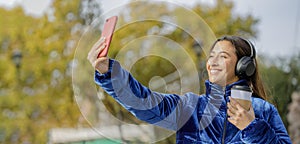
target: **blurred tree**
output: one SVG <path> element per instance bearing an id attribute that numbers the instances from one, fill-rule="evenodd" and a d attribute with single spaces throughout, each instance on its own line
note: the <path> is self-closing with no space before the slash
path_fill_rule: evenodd
<path id="1" fill-rule="evenodd" d="M 272 60 L 262 59 L 263 64 L 264 63 L 268 63 L 270 64 L 264 66 L 262 71 L 263 77 L 265 84 L 269 89 L 269 101 L 275 105 L 278 109 L 279 112 L 286 127 L 287 129 L 288 125 L 287 117 L 288 111 L 288 105 L 291 101 L 291 96 L 293 92 L 298 91 L 299 91 L 300 87 L 299 83 L 300 81 L 300 73 L 299 75 L 300 67 L 300 58 L 299 53 L 297 57 L 297 55 L 290 58 L 279 58 L 276 60 Z M 267 62 L 271 60 L 271 63 Z"/>
<path id="2" fill-rule="evenodd" d="M 90 25 L 96 18 L 98 18 L 101 13 L 101 10 L 97 1 L 95 0 L 82 0 L 80 7 L 80 18 L 85 22 L 82 22 L 86 25 Z"/>
<path id="3" fill-rule="evenodd" d="M 0 140 L 1 143 L 6 143 L 6 139 L 9 142 L 17 143 L 19 139 L 15 139 L 21 136 L 20 135 L 21 131 L 25 131 L 26 127 L 20 125 L 19 120 L 23 120 L 25 125 L 29 122 L 26 118 L 25 112 L 20 110 L 21 106 L 19 105 L 19 101 L 22 100 L 20 96 L 19 86 L 20 84 L 17 77 L 16 71 L 16 67 L 11 58 L 12 58 L 13 52 L 12 48 L 16 49 L 20 49 L 23 45 L 24 39 L 24 35 L 31 24 L 27 20 L 35 21 L 34 19 L 24 15 L 23 11 L 20 7 L 16 7 L 9 12 L 3 9 L 0 10 L 1 14 L 0 21 L 1 21 L 0 34 L 1 41 L 0 58 L 1 63 L 0 67 L 1 71 L 0 82 L 0 96 L 1 94 L 0 100 L 1 112 L 2 112 L 0 116 L 1 120 L 0 127 L 0 131 L 1 135 Z M 22 27 L 15 26 L 17 25 L 23 25 Z M 16 25 L 12 26 L 14 22 Z"/>
<path id="4" fill-rule="evenodd" d="M 234 4 L 232 1 L 220 0 L 216 0 L 216 4 L 212 6 L 207 5 L 203 4 L 199 4 L 199 5 L 194 7 L 194 11 L 202 17 L 212 29 L 218 38 L 219 37 L 223 35 L 237 35 L 244 36 L 250 38 L 254 38 L 257 36 L 258 30 L 256 27 L 259 21 L 258 19 L 254 17 L 250 14 L 244 15 L 240 15 L 233 12 Z"/>
<path id="5" fill-rule="evenodd" d="M 21 7 L 17 7 L 11 10 L 0 9 L 0 20 L 1 24 L 0 31 L 1 45 L 0 54 L 1 68 L 0 85 L 0 100 L 1 110 L 0 139 L 0 143 L 46 143 L 48 129 L 54 127 L 77 127 L 80 113 L 74 100 L 73 91 L 71 83 L 71 72 L 73 57 L 77 42 L 83 32 L 85 23 L 92 20 L 98 16 L 100 10 L 81 14 L 81 10 L 85 9 L 83 4 L 93 3 L 95 1 L 65 0 L 63 1 L 54 1 L 48 14 L 40 18 L 34 18 L 25 15 Z M 17 49 L 21 51 L 23 56 L 20 72 L 20 81 L 17 81 L 16 75 L 16 69 L 11 59 L 12 52 Z M 82 16 L 86 14 L 90 16 Z"/>

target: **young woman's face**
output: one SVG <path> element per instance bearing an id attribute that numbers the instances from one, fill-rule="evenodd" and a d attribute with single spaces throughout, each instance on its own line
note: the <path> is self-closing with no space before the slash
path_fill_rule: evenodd
<path id="1" fill-rule="evenodd" d="M 230 84 L 236 81 L 238 81 L 238 77 L 235 74 L 235 66 L 237 62 L 237 57 L 236 55 L 234 46 L 228 41 L 224 40 L 216 43 L 211 52 L 207 61 L 206 66 L 207 69 L 210 82 L 218 84 L 222 86 L 227 86 L 225 85 Z"/>

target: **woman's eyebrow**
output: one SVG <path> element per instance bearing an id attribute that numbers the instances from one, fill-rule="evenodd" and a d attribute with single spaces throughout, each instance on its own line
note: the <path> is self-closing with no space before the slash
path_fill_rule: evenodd
<path id="1" fill-rule="evenodd" d="M 226 51 L 222 51 L 218 53 L 223 54 L 225 54 L 229 56 L 231 56 L 231 54 Z"/>

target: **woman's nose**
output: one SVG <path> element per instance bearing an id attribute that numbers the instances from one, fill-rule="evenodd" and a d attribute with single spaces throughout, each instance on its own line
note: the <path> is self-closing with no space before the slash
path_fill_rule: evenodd
<path id="1" fill-rule="evenodd" d="M 211 57 L 208 59 L 208 63 L 210 66 L 214 66 L 218 65 L 218 58 L 214 56 L 215 57 Z"/>

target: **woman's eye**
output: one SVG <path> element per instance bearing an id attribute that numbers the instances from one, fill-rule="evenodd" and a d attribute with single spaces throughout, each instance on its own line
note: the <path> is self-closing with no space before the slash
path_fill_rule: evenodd
<path id="1" fill-rule="evenodd" d="M 222 55 L 219 57 L 223 58 L 227 58 L 227 56 L 226 55 Z"/>

